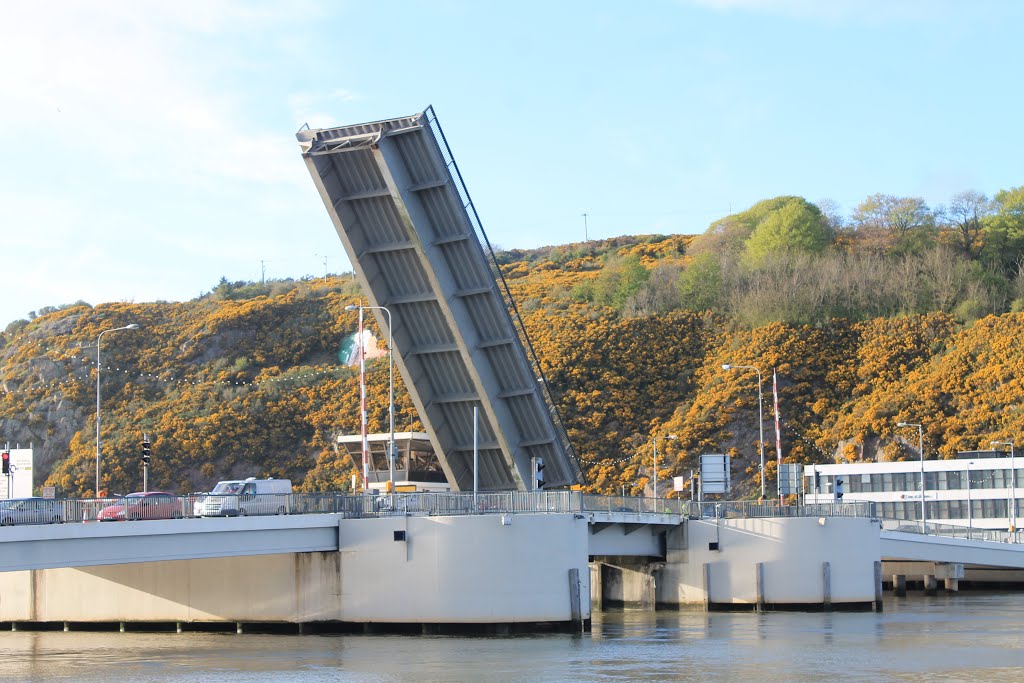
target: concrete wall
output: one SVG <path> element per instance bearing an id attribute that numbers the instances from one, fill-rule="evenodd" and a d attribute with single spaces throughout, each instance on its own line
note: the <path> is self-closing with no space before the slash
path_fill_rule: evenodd
<path id="1" fill-rule="evenodd" d="M 603 609 L 624 607 L 650 609 L 655 607 L 656 596 L 655 573 L 665 564 L 661 562 L 650 563 L 642 558 L 626 557 L 603 557 L 591 564 L 591 600 L 596 609 Z"/>
<path id="2" fill-rule="evenodd" d="M 0 577 L 0 621 L 67 621 L 78 622 L 131 621 L 274 621 L 295 622 L 335 618 L 338 612 L 339 560 L 337 553 L 292 554 L 143 563 L 86 568 L 52 569 L 3 573 Z"/>
<path id="3" fill-rule="evenodd" d="M 587 542 L 588 523 L 571 515 L 493 515 L 473 517 L 414 517 L 359 520 L 361 524 L 344 526 L 341 542 L 342 602 L 341 618 L 345 621 L 487 623 L 533 621 L 567 621 L 570 617 L 568 569 L 576 568 L 579 573 L 583 618 L 590 618 Z M 406 532 L 406 542 L 393 541 L 395 530 Z"/>
<path id="4" fill-rule="evenodd" d="M 590 618 L 586 522 L 570 515 L 510 515 L 477 517 L 406 517 L 342 521 L 339 528 L 341 551 L 142 563 L 71 569 L 52 569 L 0 573 L 0 621 L 183 621 L 299 622 L 332 620 L 360 622 L 497 623 L 571 620 L 569 569 L 579 570 L 582 619 Z M 394 531 L 404 531 L 407 541 L 394 541 Z"/>
<path id="5" fill-rule="evenodd" d="M 766 605 L 821 605 L 825 598 L 824 562 L 829 562 L 831 603 L 867 603 L 875 600 L 874 563 L 880 559 L 878 525 L 866 519 L 846 518 L 740 518 L 715 520 L 691 520 L 685 527 L 669 532 L 665 567 L 655 574 L 657 601 L 661 606 L 708 602 L 722 604 L 756 604 L 758 595 L 757 564 L 763 563 L 763 598 Z M 708 564 L 709 593 L 705 592 L 705 564 Z M 708 549 L 713 542 L 718 542 L 718 550 Z"/>

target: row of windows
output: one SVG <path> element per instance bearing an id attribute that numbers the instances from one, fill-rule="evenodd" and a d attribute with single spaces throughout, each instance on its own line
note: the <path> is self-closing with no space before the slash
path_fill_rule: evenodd
<path id="1" fill-rule="evenodd" d="M 920 472 L 907 472 L 905 473 L 885 473 L 837 475 L 844 481 L 844 491 L 851 493 L 866 492 L 920 491 Z M 925 472 L 925 486 L 927 490 L 959 490 L 968 488 L 967 469 L 960 471 Z M 970 471 L 970 489 L 1009 488 L 1012 484 L 1012 470 L 982 470 Z M 836 475 L 820 475 L 820 494 L 832 491 L 832 483 Z M 1024 487 L 1024 469 L 1017 469 L 1015 483 L 1018 488 Z M 814 479 L 812 475 L 808 480 L 808 490 L 814 491 Z"/>
<path id="2" fill-rule="evenodd" d="M 929 520 L 979 518 L 1008 518 L 1008 501 L 1004 499 L 971 500 L 971 513 L 968 512 L 968 504 L 967 500 L 927 501 L 926 512 Z M 876 502 L 877 513 L 884 518 L 906 520 L 919 520 L 921 509 L 920 501 Z M 1024 500 L 1017 499 L 1017 513 L 1024 509 Z"/>

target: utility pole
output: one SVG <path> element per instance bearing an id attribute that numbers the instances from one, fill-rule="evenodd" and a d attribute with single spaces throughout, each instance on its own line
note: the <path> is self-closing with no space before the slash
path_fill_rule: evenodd
<path id="1" fill-rule="evenodd" d="M 322 257 L 323 261 L 324 273 L 323 280 L 326 285 L 328 278 L 328 257 L 325 255 L 315 254 L 315 256 Z"/>
<path id="2" fill-rule="evenodd" d="M 588 225 L 587 220 L 588 214 L 583 212 L 582 216 L 584 219 L 585 238 L 585 242 L 589 242 L 588 231 Z"/>
<path id="3" fill-rule="evenodd" d="M 261 270 L 261 286 L 265 286 L 265 265 L 266 261 L 262 259 L 260 260 Z"/>

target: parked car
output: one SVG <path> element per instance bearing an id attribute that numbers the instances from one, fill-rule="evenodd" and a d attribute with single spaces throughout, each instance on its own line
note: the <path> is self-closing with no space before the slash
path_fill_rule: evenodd
<path id="1" fill-rule="evenodd" d="M 193 516 L 234 516 L 280 514 L 290 514 L 292 485 L 289 479 L 270 479 L 258 480 L 251 477 L 244 480 L 228 480 L 219 482 L 210 493 L 194 503 Z"/>
<path id="2" fill-rule="evenodd" d="M 181 501 L 173 494 L 165 492 L 138 492 L 126 495 L 115 504 L 102 509 L 96 518 L 100 521 L 148 520 L 181 518 L 183 514 Z"/>
<path id="3" fill-rule="evenodd" d="M 62 523 L 64 519 L 62 506 L 57 500 L 36 497 L 0 501 L 0 525 Z"/>

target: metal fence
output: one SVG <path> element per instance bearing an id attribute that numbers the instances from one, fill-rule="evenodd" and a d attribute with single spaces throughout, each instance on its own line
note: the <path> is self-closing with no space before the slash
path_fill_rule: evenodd
<path id="1" fill-rule="evenodd" d="M 373 495 L 357 495 L 337 493 L 308 493 L 240 495 L 193 494 L 182 496 L 157 495 L 150 499 L 137 497 L 74 500 L 68 499 L 47 500 L 38 498 L 0 502 L 0 526 L 11 525 L 106 521 L 119 521 L 288 514 L 334 514 L 349 518 L 400 516 L 436 516 L 535 513 L 611 513 L 627 515 L 662 515 L 684 519 L 710 519 L 782 517 L 874 517 L 874 504 L 866 502 L 836 503 L 790 506 L 745 501 L 697 502 L 679 499 L 597 495 L 560 490 L 533 492 L 442 493 L 400 493 Z M 982 530 L 975 530 L 975 538 L 979 538 Z"/>
<path id="2" fill-rule="evenodd" d="M 940 524 L 929 522 L 923 525 L 919 522 L 902 519 L 882 519 L 882 529 L 897 532 L 994 542 L 1019 544 L 1024 541 L 1021 531 L 1011 531 L 999 529 L 987 529 L 947 524 Z"/>

